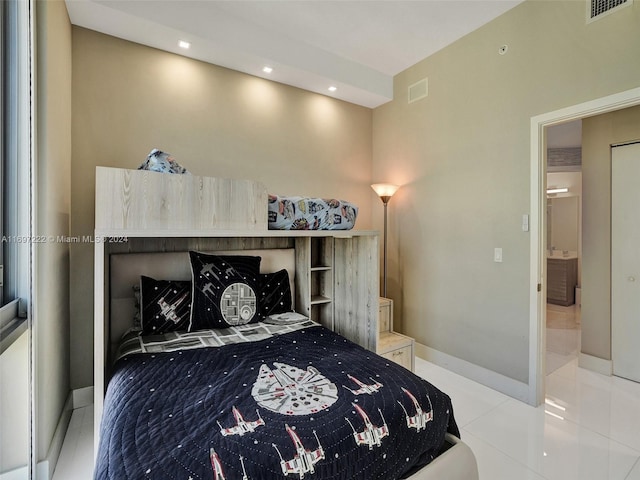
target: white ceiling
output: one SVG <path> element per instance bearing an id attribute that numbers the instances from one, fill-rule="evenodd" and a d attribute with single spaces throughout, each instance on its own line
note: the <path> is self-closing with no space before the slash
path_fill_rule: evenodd
<path id="1" fill-rule="evenodd" d="M 391 100 L 393 95 L 393 76 L 448 45 L 519 4 L 523 0 L 290 0 L 199 0 L 65 0 L 73 24 L 132 41 L 337 98 L 372 108 Z M 191 41 L 191 48 L 185 51 L 177 46 L 179 40 Z M 268 75 L 261 71 L 266 64 L 275 69 Z M 330 84 L 338 88 L 333 94 L 327 90 Z"/>

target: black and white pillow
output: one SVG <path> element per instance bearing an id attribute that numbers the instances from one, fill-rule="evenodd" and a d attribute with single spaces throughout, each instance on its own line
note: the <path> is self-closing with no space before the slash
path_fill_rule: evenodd
<path id="1" fill-rule="evenodd" d="M 142 334 L 161 334 L 174 331 L 187 329 L 189 322 L 191 303 L 191 281 L 180 281 L 158 280 L 145 276 L 141 276 L 140 285 L 140 305 Z"/>
<path id="2" fill-rule="evenodd" d="M 263 320 L 270 315 L 280 314 L 292 311 L 292 299 L 289 278 L 286 268 L 274 273 L 260 274 L 260 283 L 258 296 L 260 309 L 260 319 Z"/>
<path id="3" fill-rule="evenodd" d="M 140 289 L 140 282 L 136 283 L 138 284 L 132 286 L 134 297 L 134 310 L 135 308 L 133 320 L 134 321 L 133 325 L 132 330 L 137 331 L 142 331 L 141 322 L 141 313 L 140 294 L 141 296 Z"/>
<path id="4" fill-rule="evenodd" d="M 260 318 L 258 307 L 259 272 L 261 257 L 255 256 L 219 256 L 189 251 L 192 272 L 193 294 L 189 327 L 189 331 L 216 328 L 223 328 L 257 322 Z"/>

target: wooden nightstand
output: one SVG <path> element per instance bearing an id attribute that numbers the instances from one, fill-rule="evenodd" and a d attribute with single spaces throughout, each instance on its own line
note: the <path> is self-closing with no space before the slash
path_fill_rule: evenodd
<path id="1" fill-rule="evenodd" d="M 410 337 L 397 333 L 393 331 L 393 300 L 381 297 L 379 301 L 379 336 L 377 344 L 377 353 L 383 357 L 393 361 L 412 371 L 414 370 L 414 339 Z"/>

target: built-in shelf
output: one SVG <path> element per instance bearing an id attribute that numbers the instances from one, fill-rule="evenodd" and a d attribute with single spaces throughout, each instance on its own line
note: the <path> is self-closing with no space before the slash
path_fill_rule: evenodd
<path id="1" fill-rule="evenodd" d="M 303 285 L 301 291 L 297 293 L 298 301 L 296 305 L 300 312 L 308 316 L 312 319 L 331 329 L 335 329 L 333 300 L 334 294 L 334 277 L 333 273 L 334 257 L 334 238 L 330 236 L 323 237 L 309 237 L 296 240 L 297 264 L 304 267 L 297 270 L 297 275 L 302 277 L 299 283 Z"/>
<path id="2" fill-rule="evenodd" d="M 324 296 L 316 295 L 317 296 L 312 296 L 310 301 L 311 305 L 322 304 L 327 303 L 331 303 L 333 299 Z"/>

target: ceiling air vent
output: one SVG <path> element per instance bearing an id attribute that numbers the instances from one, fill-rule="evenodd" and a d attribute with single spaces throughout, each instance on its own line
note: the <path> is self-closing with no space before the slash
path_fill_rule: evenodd
<path id="1" fill-rule="evenodd" d="M 428 80 L 429 79 L 425 78 L 413 84 L 408 87 L 408 103 L 412 103 L 428 96 Z"/>
<path id="2" fill-rule="evenodd" d="M 587 22 L 594 21 L 601 18 L 622 8 L 632 4 L 634 0 L 587 0 L 588 11 Z"/>

